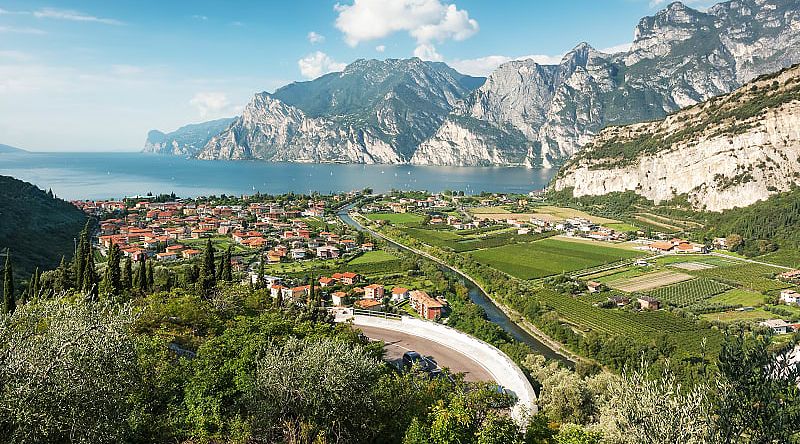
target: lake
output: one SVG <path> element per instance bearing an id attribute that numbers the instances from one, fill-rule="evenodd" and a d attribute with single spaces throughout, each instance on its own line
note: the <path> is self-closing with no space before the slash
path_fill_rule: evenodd
<path id="1" fill-rule="evenodd" d="M 2 153 L 0 157 L 0 175 L 8 175 L 34 184 L 45 190 L 51 188 L 60 197 L 66 199 L 106 199 L 155 193 L 173 193 L 185 197 L 226 194 L 232 195 L 251 194 L 257 191 L 270 194 L 319 192 L 325 194 L 370 188 L 379 193 L 392 190 L 463 191 L 468 195 L 483 192 L 524 193 L 545 188 L 557 169 L 534 169 L 514 167 L 446 167 L 403 165 L 312 164 L 249 161 L 206 161 L 142 153 Z"/>

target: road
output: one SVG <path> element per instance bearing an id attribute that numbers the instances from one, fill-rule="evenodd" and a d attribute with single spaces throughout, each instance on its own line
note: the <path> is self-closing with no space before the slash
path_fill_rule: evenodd
<path id="1" fill-rule="evenodd" d="M 427 357 L 431 357 L 438 366 L 447 368 L 454 373 L 464 373 L 466 381 L 495 381 L 483 366 L 466 355 L 460 352 L 434 341 L 396 331 L 364 326 L 355 326 L 371 339 L 383 341 L 386 345 L 385 359 L 394 364 L 399 364 L 405 351 L 415 351 Z"/>

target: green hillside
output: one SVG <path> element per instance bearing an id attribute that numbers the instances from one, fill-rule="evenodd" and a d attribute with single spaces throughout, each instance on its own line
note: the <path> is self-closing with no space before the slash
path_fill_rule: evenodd
<path id="1" fill-rule="evenodd" d="M 44 269 L 55 268 L 63 255 L 71 257 L 73 250 L 73 240 L 84 226 L 86 219 L 84 213 L 69 203 L 53 197 L 32 184 L 6 176 L 0 176 L 0 250 L 4 254 L 7 247 L 11 250 L 16 278 L 26 277 L 37 267 Z"/>

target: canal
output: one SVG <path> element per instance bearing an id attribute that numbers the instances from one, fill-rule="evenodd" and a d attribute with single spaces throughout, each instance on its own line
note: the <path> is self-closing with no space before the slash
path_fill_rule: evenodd
<path id="1" fill-rule="evenodd" d="M 449 277 L 455 279 L 468 288 L 470 300 L 484 309 L 488 320 L 498 325 L 515 339 L 527 345 L 534 351 L 544 356 L 548 359 L 557 360 L 570 367 L 574 366 L 573 362 L 550 348 L 512 321 L 475 283 L 461 275 L 449 266 L 437 263 L 438 268 Z M 340 210 L 338 216 L 346 224 L 360 231 L 368 232 L 376 237 L 380 237 L 373 231 L 363 226 L 348 214 L 354 205 L 351 204 Z M 417 253 L 398 243 L 385 239 L 389 243 L 398 248 L 416 255 Z"/>

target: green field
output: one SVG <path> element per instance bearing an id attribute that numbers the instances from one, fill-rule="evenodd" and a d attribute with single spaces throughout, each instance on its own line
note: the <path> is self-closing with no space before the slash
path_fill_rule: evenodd
<path id="1" fill-rule="evenodd" d="M 619 223 L 612 223 L 604 224 L 605 227 L 612 229 L 618 232 L 629 232 L 633 231 L 634 232 L 639 230 L 639 228 L 630 224 L 621 222 Z"/>
<path id="2" fill-rule="evenodd" d="M 789 248 L 782 248 L 777 251 L 758 257 L 757 260 L 784 266 L 796 268 L 800 268 L 800 250 Z"/>
<path id="3" fill-rule="evenodd" d="M 694 306 L 701 304 L 710 299 L 715 295 L 722 293 L 729 289 L 729 286 L 707 278 L 698 278 L 675 284 L 649 291 L 649 294 L 653 297 L 678 307 Z"/>
<path id="4" fill-rule="evenodd" d="M 574 271 L 620 260 L 640 256 L 641 253 L 622 249 L 591 244 L 563 241 L 550 238 L 530 243 L 511 244 L 499 247 L 476 251 L 470 253 L 473 258 L 480 263 L 487 265 L 521 279 L 533 279 L 568 272 Z"/>
<path id="5" fill-rule="evenodd" d="M 372 251 L 366 252 L 359 256 L 349 261 L 348 264 L 353 265 L 368 264 L 384 262 L 389 261 L 395 261 L 399 259 L 390 253 L 380 250 L 376 251 Z"/>
<path id="6" fill-rule="evenodd" d="M 774 319 L 779 317 L 778 315 L 771 313 L 757 307 L 756 309 L 747 311 L 731 311 L 719 313 L 711 313 L 700 315 L 701 318 L 711 321 L 712 320 L 716 320 L 727 323 L 741 321 L 753 322 L 766 320 L 767 319 Z"/>
<path id="7" fill-rule="evenodd" d="M 397 224 L 401 225 L 408 224 L 415 224 L 419 223 L 423 220 L 423 216 L 413 213 L 372 213 L 370 214 L 365 214 L 366 218 L 374 221 L 379 220 L 387 221 L 392 224 Z"/>
<path id="8" fill-rule="evenodd" d="M 692 271 L 690 273 L 700 276 L 710 278 L 736 286 L 742 287 L 756 291 L 765 291 L 776 290 L 790 287 L 792 285 L 773 279 L 773 275 L 782 272 L 783 269 L 766 265 L 747 263 L 741 263 L 743 264 L 724 267 L 718 267 L 704 270 Z"/>
<path id="9" fill-rule="evenodd" d="M 736 305 L 738 304 L 744 306 L 757 306 L 764 303 L 764 296 L 760 293 L 742 289 L 732 289 L 717 295 L 710 299 L 709 302 L 714 303 Z"/>

